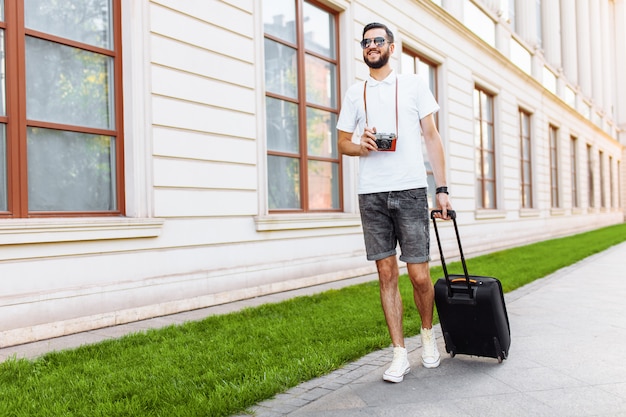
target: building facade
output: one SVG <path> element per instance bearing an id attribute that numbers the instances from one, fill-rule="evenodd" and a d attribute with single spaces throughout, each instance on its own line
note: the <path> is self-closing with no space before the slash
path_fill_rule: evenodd
<path id="1" fill-rule="evenodd" d="M 626 0 L 104 0 L 64 1 L 46 5 L 20 0 L 0 3 L 1 64 L 0 149 L 0 347 L 8 346 L 373 273 L 376 267 L 365 259 L 356 194 L 358 160 L 337 155 L 335 126 L 344 91 L 353 83 L 368 76 L 359 45 L 363 26 L 375 20 L 388 24 L 396 35 L 396 51 L 391 61 L 398 72 L 416 72 L 427 79 L 442 108 L 436 116 L 447 156 L 449 185 L 467 257 L 623 222 L 626 193 L 626 80 Z M 443 244 L 454 254 L 454 241 Z"/>

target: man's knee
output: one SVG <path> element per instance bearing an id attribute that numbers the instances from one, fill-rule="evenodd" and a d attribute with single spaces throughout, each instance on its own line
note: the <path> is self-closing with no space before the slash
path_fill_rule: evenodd
<path id="1" fill-rule="evenodd" d="M 408 270 L 410 278 L 414 286 L 432 285 L 431 278 L 428 263 L 423 263 L 421 264 L 408 264 Z"/>
<path id="2" fill-rule="evenodd" d="M 380 260 L 376 261 L 377 268 L 380 281 L 385 282 L 396 281 L 398 277 L 399 272 L 396 258 L 393 256 Z"/>

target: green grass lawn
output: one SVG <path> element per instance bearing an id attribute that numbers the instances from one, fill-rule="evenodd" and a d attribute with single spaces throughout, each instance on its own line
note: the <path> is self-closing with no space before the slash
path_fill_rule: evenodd
<path id="1" fill-rule="evenodd" d="M 232 416 L 299 383 L 328 373 L 372 351 L 386 347 L 390 343 L 380 305 L 377 282 L 372 282 L 244 310 L 226 315 L 209 317 L 201 321 L 139 333 L 72 350 L 51 353 L 34 360 L 12 359 L 0 364 L 0 416 L 107 416 Z M 626 240 L 626 223 L 569 237 L 551 240 L 473 258 L 466 260 L 471 274 L 499 277 L 507 292 Z M 405 305 L 406 337 L 416 335 L 421 324 L 412 302 L 412 291 L 407 276 L 401 279 L 401 290 Z M 461 270 L 459 262 L 449 264 L 449 272 L 458 274 Z M 442 276 L 441 266 L 430 269 L 434 280 Z"/>

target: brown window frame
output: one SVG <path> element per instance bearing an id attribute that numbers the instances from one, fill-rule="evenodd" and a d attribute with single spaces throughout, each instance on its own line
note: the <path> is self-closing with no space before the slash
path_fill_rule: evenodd
<path id="1" fill-rule="evenodd" d="M 480 168 L 480 172 L 476 172 L 477 189 L 478 195 L 476 196 L 479 209 L 497 209 L 498 205 L 497 200 L 498 195 L 497 190 L 496 142 L 495 131 L 495 96 L 486 90 L 477 85 L 474 87 L 474 94 L 478 93 L 479 105 L 474 110 L 475 113 L 474 118 L 475 125 L 478 126 L 478 132 L 474 132 L 474 135 L 478 135 L 480 140 L 480 144 L 475 144 L 477 163 Z M 484 161 L 488 158 L 491 160 L 493 169 L 493 179 L 486 178 L 485 173 L 485 165 Z M 491 101 L 490 109 L 491 113 L 488 118 L 483 113 L 482 97 L 484 96 Z M 493 140 L 493 149 L 490 149 L 485 146 L 485 141 L 490 132 L 485 132 L 484 126 L 490 130 Z M 487 183 L 493 183 L 493 190 L 492 205 L 487 205 L 488 201 L 487 197 L 488 193 Z"/>
<path id="2" fill-rule="evenodd" d="M 337 152 L 336 158 L 311 155 L 308 153 L 307 132 L 307 109 L 321 110 L 335 114 L 338 119 L 341 106 L 339 34 L 339 13 L 319 2 L 312 0 L 293 0 L 295 4 L 296 24 L 296 44 L 264 32 L 264 38 L 294 49 L 296 53 L 297 69 L 297 98 L 292 98 L 265 90 L 265 98 L 271 98 L 297 105 L 299 154 L 266 149 L 266 158 L 272 156 L 293 158 L 299 160 L 299 188 L 300 208 L 268 208 L 268 212 L 272 214 L 287 213 L 310 213 L 343 212 L 344 208 L 343 189 L 343 168 L 341 155 Z M 305 2 L 329 13 L 334 18 L 335 28 L 335 48 L 336 54 L 334 59 L 320 54 L 305 47 L 305 40 L 303 16 L 302 8 Z M 336 108 L 328 107 L 307 101 L 306 92 L 306 56 L 311 56 L 335 65 L 336 71 Z M 309 162 L 317 162 L 337 163 L 338 183 L 338 208 L 313 209 L 310 207 L 309 194 Z M 332 126 L 333 130 L 337 126 Z"/>
<path id="3" fill-rule="evenodd" d="M 550 200 L 552 208 L 559 208 L 560 206 L 559 184 L 558 157 L 559 159 L 558 148 L 558 127 L 550 124 L 548 129 L 549 143 L 549 151 L 550 181 Z"/>
<path id="4" fill-rule="evenodd" d="M 606 185 L 605 176 L 605 164 L 604 159 L 605 155 L 603 151 L 599 149 L 598 154 L 599 167 L 600 189 L 600 207 L 604 209 L 607 207 Z"/>
<path id="5" fill-rule="evenodd" d="M 592 146 L 589 144 L 587 144 L 587 165 L 588 199 L 588 208 L 595 208 L 595 186 L 594 182 L 595 180 L 594 175 L 594 171 L 592 155 Z"/>
<path id="6" fill-rule="evenodd" d="M 124 172 L 124 153 L 122 79 L 121 1 L 112 0 L 112 28 L 113 49 L 102 48 L 31 29 L 25 27 L 25 8 L 22 0 L 5 2 L 5 20 L 0 23 L 0 27 L 5 33 L 6 69 L 6 116 L 0 116 L 0 122 L 6 125 L 7 159 L 7 211 L 0 212 L 0 218 L 61 217 L 116 216 L 125 215 Z M 115 189 L 116 209 L 107 211 L 28 211 L 28 186 L 27 131 L 29 127 L 35 127 L 80 133 L 109 136 L 115 139 Z M 114 129 L 102 129 L 73 125 L 32 120 L 26 118 L 26 36 L 52 42 L 113 58 L 113 76 L 115 124 Z"/>
<path id="7" fill-rule="evenodd" d="M 571 190 L 572 208 L 579 208 L 579 202 L 577 178 L 578 165 L 577 161 L 578 157 L 578 152 L 577 148 L 578 140 L 576 136 L 570 136 L 570 166 L 571 186 Z"/>
<path id="8" fill-rule="evenodd" d="M 622 195 L 621 188 L 621 161 L 617 159 L 616 164 L 616 180 L 617 186 L 616 201 L 616 208 L 619 208 L 618 209 L 622 207 L 621 196 Z"/>
<path id="9" fill-rule="evenodd" d="M 615 207 L 614 190 L 614 186 L 613 165 L 613 157 L 610 155 L 608 155 L 609 178 L 609 196 L 608 201 L 610 209 Z"/>
<path id="10" fill-rule="evenodd" d="M 520 188 L 521 208 L 533 208 L 534 204 L 533 197 L 532 174 L 532 127 L 531 114 L 528 112 L 520 108 L 519 111 L 519 118 L 520 128 L 519 132 L 520 142 Z M 525 156 L 525 149 L 527 148 L 528 159 Z M 525 179 L 527 173 L 528 175 L 528 183 Z M 525 166 L 528 165 L 528 173 L 526 171 Z M 526 201 L 526 195 L 528 195 L 528 201 Z M 527 135 L 523 133 L 526 129 Z M 524 130 L 524 124 L 526 128 Z"/>

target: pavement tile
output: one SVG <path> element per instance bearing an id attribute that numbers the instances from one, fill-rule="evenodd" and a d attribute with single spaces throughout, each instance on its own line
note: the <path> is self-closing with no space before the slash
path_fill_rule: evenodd
<path id="1" fill-rule="evenodd" d="M 619 397 L 594 386 L 579 386 L 581 387 L 561 388 L 551 390 L 528 392 L 529 396 L 547 405 L 553 410 L 553 414 L 567 416 L 590 416 L 613 415 L 622 415 L 626 414 L 626 401 Z"/>

